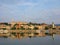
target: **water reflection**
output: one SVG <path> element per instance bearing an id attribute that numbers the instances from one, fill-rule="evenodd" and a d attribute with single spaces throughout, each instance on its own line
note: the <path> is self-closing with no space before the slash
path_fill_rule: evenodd
<path id="1" fill-rule="evenodd" d="M 13 32 L 10 36 L 6 36 L 0 37 L 1 38 L 7 38 L 18 39 L 27 38 L 31 38 L 42 37 L 51 36 L 51 37 L 54 41 L 54 35 L 57 35 L 55 34 L 46 34 L 48 33 L 42 34 L 41 35 L 37 33 L 32 34 L 34 33 L 30 34 L 25 34 L 23 33 L 19 34 L 19 32 L 17 36 L 14 32 L 14 35 Z"/>
<path id="2" fill-rule="evenodd" d="M 41 37 L 34 37 L 28 38 L 30 37 L 19 38 L 21 39 L 15 38 L 16 39 L 12 38 L 8 37 L 9 38 L 0 38 L 0 45 L 60 45 L 60 35 L 53 34 L 53 35 Z"/>
<path id="3" fill-rule="evenodd" d="M 8 36 L 6 36 L 0 37 L 0 45 L 60 45 L 60 35 L 55 34 L 51 33 L 44 33 L 40 32 L 42 33 L 19 33 L 15 34 L 17 33 L 12 33 Z"/>

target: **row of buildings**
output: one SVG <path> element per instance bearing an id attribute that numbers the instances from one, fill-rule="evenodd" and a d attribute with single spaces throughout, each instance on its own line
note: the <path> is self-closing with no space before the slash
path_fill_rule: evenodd
<path id="1" fill-rule="evenodd" d="M 7 30 L 5 29 L 10 30 L 17 29 L 22 30 L 22 29 L 27 30 L 31 29 L 30 30 L 36 29 L 40 30 L 45 28 L 47 25 L 48 24 L 42 23 L 43 24 L 32 23 L 20 22 L 14 22 L 14 21 L 10 23 L 0 23 L 0 29 Z"/>
<path id="2" fill-rule="evenodd" d="M 34 36 L 45 36 L 45 34 L 50 33 L 51 32 L 52 33 L 53 32 L 53 33 L 56 33 L 57 35 L 58 31 L 59 31 L 60 34 L 60 31 L 59 30 L 60 30 L 60 26 L 57 26 L 53 23 L 48 25 L 48 24 L 45 24 L 46 23 L 38 24 L 38 23 L 32 23 L 30 22 L 30 23 L 26 23 L 26 22 L 15 22 L 13 21 L 11 23 L 0 23 L 0 36 L 6 36 L 7 35 L 9 36 L 10 35 L 10 36 L 12 35 L 12 36 L 20 37 L 20 35 L 22 35 L 23 34 L 24 36 L 32 36 L 32 33 Z M 49 29 L 53 29 L 53 31 Z M 57 33 L 56 33 L 57 32 Z"/>
<path id="3" fill-rule="evenodd" d="M 41 30 L 53 28 L 56 29 L 60 29 L 60 26 L 57 26 L 53 24 L 55 23 L 49 24 L 49 25 L 44 23 L 40 24 L 36 23 L 33 23 L 29 22 L 31 23 L 21 22 L 16 22 L 12 21 L 11 23 L 0 23 L 0 31 L 1 29 L 6 30 Z"/>

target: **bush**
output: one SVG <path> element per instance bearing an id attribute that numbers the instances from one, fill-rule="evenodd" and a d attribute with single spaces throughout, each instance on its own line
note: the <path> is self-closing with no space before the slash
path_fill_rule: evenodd
<path id="1" fill-rule="evenodd" d="M 16 28 L 14 27 L 12 27 L 11 30 L 16 30 Z"/>
<path id="2" fill-rule="evenodd" d="M 20 30 L 25 30 L 25 28 L 21 27 Z"/>
<path id="3" fill-rule="evenodd" d="M 3 30 L 6 30 L 6 28 L 3 28 Z"/>
<path id="4" fill-rule="evenodd" d="M 38 27 L 34 27 L 34 30 L 38 30 Z"/>
<path id="5" fill-rule="evenodd" d="M 57 28 L 52 28 L 53 30 Z"/>
<path id="6" fill-rule="evenodd" d="M 45 30 L 48 30 L 50 28 L 46 27 L 45 26 Z"/>
<path id="7" fill-rule="evenodd" d="M 29 30 L 31 30 L 31 28 L 26 29 Z"/>

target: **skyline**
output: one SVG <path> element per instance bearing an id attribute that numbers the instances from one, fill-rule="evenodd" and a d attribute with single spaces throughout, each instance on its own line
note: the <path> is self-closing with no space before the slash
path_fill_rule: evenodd
<path id="1" fill-rule="evenodd" d="M 48 23 L 48 24 L 52 22 L 57 23 L 55 24 L 60 24 L 60 20 L 59 22 L 60 16 L 60 0 L 0 0 L 0 22 L 11 22 L 13 18 L 15 22 L 16 21 L 20 21 L 27 22 L 31 22 L 44 23 L 42 22 L 47 23 Z"/>

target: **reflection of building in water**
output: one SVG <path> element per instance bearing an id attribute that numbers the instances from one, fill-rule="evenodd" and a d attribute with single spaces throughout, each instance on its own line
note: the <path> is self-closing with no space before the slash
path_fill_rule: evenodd
<path id="1" fill-rule="evenodd" d="M 52 38 L 54 41 L 54 34 L 52 34 Z"/>
<path id="2" fill-rule="evenodd" d="M 39 37 L 39 36 L 45 36 L 45 34 L 44 31 L 41 30 L 30 30 L 30 31 L 29 30 L 26 30 L 27 31 L 23 30 L 19 32 L 19 30 L 18 31 L 15 30 L 16 31 L 10 32 L 13 33 L 12 35 L 14 35 L 14 37 L 16 37 L 16 38 L 21 38 L 21 37 L 29 37 L 30 36 L 30 37 L 36 37 L 36 36 Z M 14 33 L 13 32 L 14 32 Z"/>

